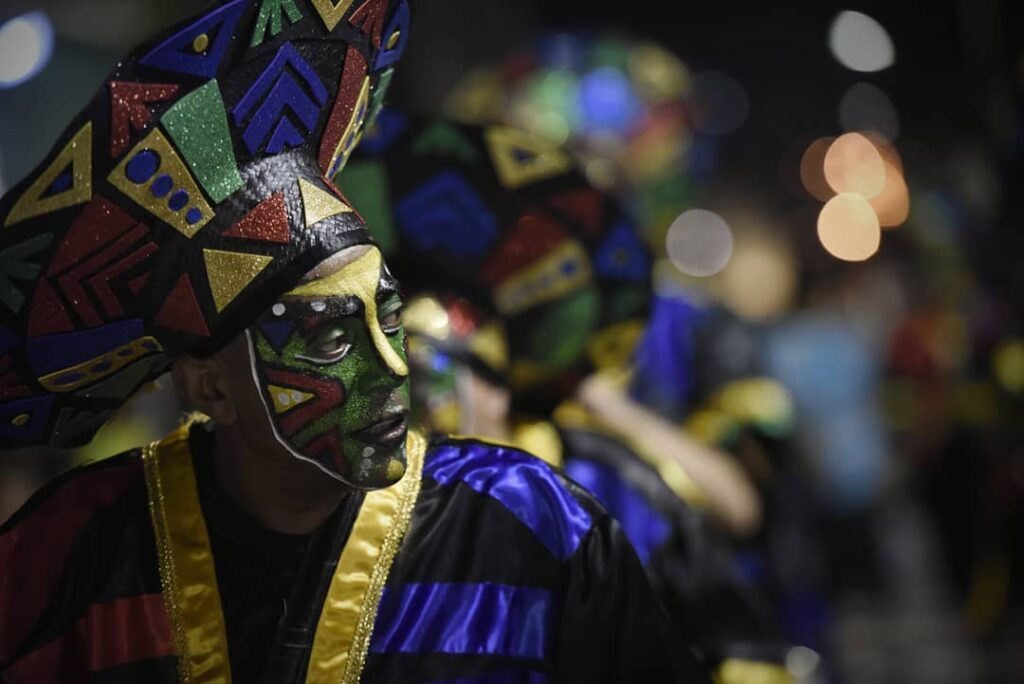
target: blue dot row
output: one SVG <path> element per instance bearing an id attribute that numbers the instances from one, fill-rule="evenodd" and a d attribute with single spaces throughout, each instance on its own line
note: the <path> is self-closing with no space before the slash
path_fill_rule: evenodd
<path id="1" fill-rule="evenodd" d="M 158 173 L 161 163 L 161 158 L 156 151 L 145 148 L 132 157 L 125 166 L 125 173 L 129 180 L 137 184 L 142 184 L 148 181 L 156 175 L 149 189 L 150 193 L 157 199 L 169 196 L 167 204 L 171 211 L 178 212 L 188 204 L 190 199 L 189 193 L 184 189 L 174 189 L 174 181 L 168 173 Z M 196 207 L 190 207 L 185 215 L 185 221 L 192 226 L 202 220 L 202 212 Z"/>

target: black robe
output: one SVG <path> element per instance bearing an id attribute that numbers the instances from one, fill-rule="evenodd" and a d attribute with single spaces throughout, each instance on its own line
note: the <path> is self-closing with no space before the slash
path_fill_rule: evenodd
<path id="1" fill-rule="evenodd" d="M 214 471 L 192 463 L 209 456 L 197 426 L 178 430 L 158 444 L 73 471 L 44 488 L 0 530 L 0 669 L 7 682 L 227 682 L 241 658 L 260 658 L 264 682 L 475 682 L 486 683 L 704 681 L 684 642 L 671 640 L 637 558 L 619 527 L 588 494 L 525 452 L 469 440 L 436 440 L 429 445 L 415 433 L 409 436 L 410 467 L 404 479 L 389 489 L 349 495 L 332 517 L 307 539 L 277 625 L 265 651 L 230 653 L 245 622 L 245 605 L 226 620 L 218 587 L 217 534 L 207 534 L 208 506 L 202 506 L 198 481 Z M 254 621 L 266 606 L 252 599 Z"/>

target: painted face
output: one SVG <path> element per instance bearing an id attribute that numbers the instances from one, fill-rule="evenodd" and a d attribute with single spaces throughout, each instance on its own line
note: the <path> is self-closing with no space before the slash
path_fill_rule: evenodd
<path id="1" fill-rule="evenodd" d="M 405 442 L 410 402 L 404 331 L 400 321 L 402 304 L 395 281 L 388 272 L 377 248 L 373 247 L 334 274 L 302 284 L 287 294 L 247 332 L 254 378 L 278 440 L 295 456 L 312 462 L 332 476 L 360 490 L 387 487 L 402 477 L 406 467 Z"/>

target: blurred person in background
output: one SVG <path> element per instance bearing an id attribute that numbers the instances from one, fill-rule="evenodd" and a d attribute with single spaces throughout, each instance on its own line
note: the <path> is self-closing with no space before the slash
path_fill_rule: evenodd
<path id="1" fill-rule="evenodd" d="M 743 87 L 730 76 L 705 65 L 702 71 L 692 70 L 671 47 L 630 31 L 597 27 L 542 30 L 490 65 L 474 65 L 458 79 L 445 104 L 458 120 L 511 123 L 570 150 L 592 183 L 619 198 L 639 219 L 639 232 L 655 257 L 656 272 L 673 270 L 675 278 L 657 277 L 670 293 L 657 298 L 632 378 L 599 376 L 585 386 L 577 403 L 632 440 L 660 453 L 671 447 L 688 454 L 687 471 L 708 490 L 699 505 L 709 508 L 726 530 L 746 543 L 738 561 L 746 578 L 765 589 L 790 639 L 821 649 L 827 616 L 818 543 L 807 520 L 813 512 L 792 425 L 792 398 L 785 386 L 769 376 L 765 339 L 745 332 L 743 323 L 722 304 L 705 304 L 719 299 L 742 304 L 744 313 L 785 304 L 789 264 L 781 237 L 773 232 L 748 243 L 716 214 L 696 209 L 715 177 L 721 151 L 746 118 L 750 105 Z M 737 455 L 736 462 L 701 458 L 696 437 Z M 724 268 L 731 258 L 728 294 L 704 282 Z M 755 414 L 731 415 L 721 403 L 754 405 Z M 772 249 L 765 255 L 750 246 L 767 241 Z M 767 420 L 755 419 L 756 412 L 778 413 Z M 722 480 L 723 464 L 738 472 Z M 716 222 L 684 221 L 699 214 Z M 685 278 L 685 288 L 666 283 Z M 564 410 L 563 418 L 582 422 Z"/>
<path id="2" fill-rule="evenodd" d="M 371 0 L 341 8 L 233 0 L 169 29 L 120 62 L 111 79 L 62 136 L 44 163 L 0 200 L 4 286 L 2 329 L 7 363 L 0 417 L 4 447 L 85 443 L 138 388 L 170 370 L 185 404 L 201 413 L 160 441 L 70 472 L 46 485 L 0 529 L 0 671 L 5 681 L 414 681 L 494 678 L 503 681 L 704 681 L 687 651 L 672 647 L 641 565 L 618 527 L 589 495 L 527 453 L 468 440 L 426 439 L 408 428 L 409 384 L 398 286 L 360 217 L 331 181 L 373 116 L 411 27 L 410 3 Z"/>
<path id="3" fill-rule="evenodd" d="M 784 665 L 789 648 L 777 634 L 759 601 L 735 576 L 724 539 L 711 519 L 718 515 L 746 532 L 756 525 L 743 515 L 745 476 L 723 455 L 684 436 L 678 428 L 631 401 L 624 405 L 618 392 L 609 397 L 601 380 L 580 380 L 596 363 L 628 360 L 648 294 L 649 259 L 629 220 L 608 194 L 593 189 L 559 150 L 524 132 L 504 126 L 469 126 L 435 118 L 416 118 L 388 108 L 338 181 L 367 216 L 409 298 L 403 318 L 409 335 L 414 415 L 434 431 L 459 433 L 530 448 L 592 491 L 620 522 L 681 634 L 680 648 L 689 643 L 719 681 L 790 680 Z"/>

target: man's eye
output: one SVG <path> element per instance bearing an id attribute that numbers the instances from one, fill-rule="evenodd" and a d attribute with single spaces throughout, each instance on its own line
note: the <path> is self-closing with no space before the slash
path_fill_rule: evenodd
<path id="1" fill-rule="evenodd" d="M 297 356 L 301 359 L 320 364 L 337 362 L 347 354 L 351 347 L 344 330 L 336 329 L 319 336 L 307 347 L 309 353 Z"/>
<path id="2" fill-rule="evenodd" d="M 396 332 L 400 329 L 402 321 L 402 309 L 400 307 L 390 312 L 380 318 L 380 324 L 385 333 L 391 334 Z"/>

